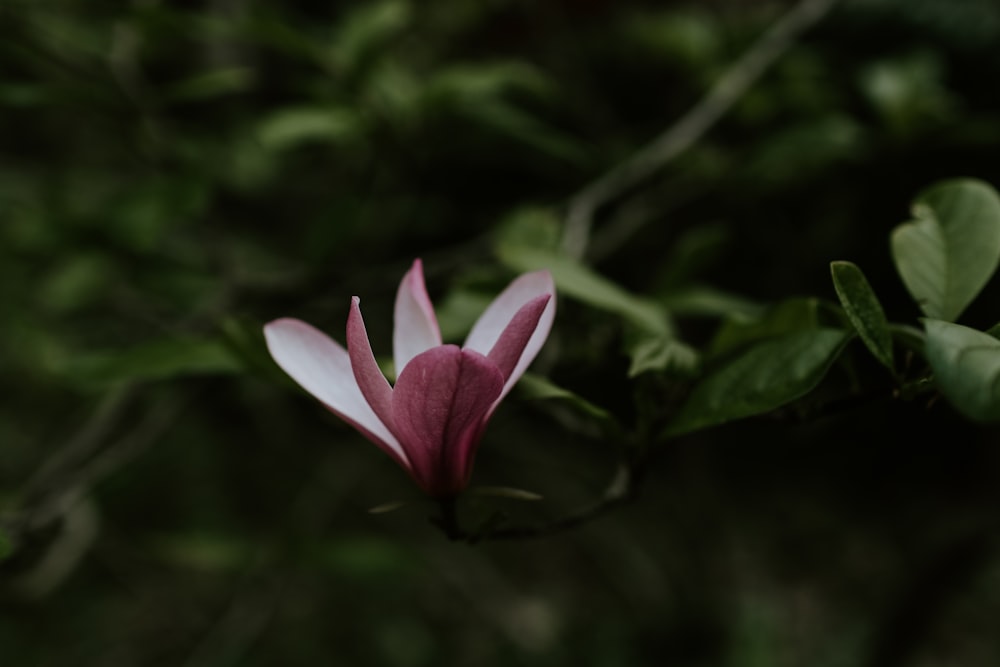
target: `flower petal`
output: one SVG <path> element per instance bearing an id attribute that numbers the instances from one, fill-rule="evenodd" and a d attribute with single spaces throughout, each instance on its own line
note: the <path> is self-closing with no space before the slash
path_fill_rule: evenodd
<path id="1" fill-rule="evenodd" d="M 354 377 L 362 394 L 374 412 L 390 431 L 394 432 L 391 402 L 393 390 L 375 360 L 360 310 L 360 299 L 355 296 L 352 300 L 347 323 L 347 348 Z"/>
<path id="2" fill-rule="evenodd" d="M 504 388 L 498 400 L 507 394 L 536 356 L 547 338 L 555 316 L 555 288 L 551 275 L 548 271 L 539 271 L 525 274 L 514 280 L 491 304 L 475 324 L 466 341 L 465 348 L 477 351 L 488 356 L 497 344 L 502 334 L 518 313 L 527 303 L 540 296 L 547 295 L 551 296 L 540 316 L 535 328 L 512 371 L 507 375 Z"/>
<path id="3" fill-rule="evenodd" d="M 353 426 L 407 469 L 411 466 L 397 439 L 375 413 L 363 395 L 355 379 L 348 353 L 342 346 L 309 324 L 296 319 L 284 318 L 271 322 L 264 327 L 265 337 L 271 356 L 279 366 L 304 389 Z"/>
<path id="4" fill-rule="evenodd" d="M 413 358 L 400 375 L 392 395 L 393 418 L 400 441 L 412 465 L 412 475 L 428 494 L 438 496 L 455 494 L 467 484 L 476 448 L 486 417 L 503 388 L 504 378 L 496 365 L 479 353 L 452 345 L 446 345 L 433 348 Z"/>
<path id="5" fill-rule="evenodd" d="M 540 319 L 548 303 L 552 299 L 551 295 L 545 294 L 533 298 L 519 309 L 500 335 L 496 343 L 490 351 L 487 357 L 496 364 L 503 375 L 505 382 L 510 378 L 524 351 L 525 347 L 537 328 Z"/>
<path id="6" fill-rule="evenodd" d="M 397 377 L 412 358 L 433 347 L 441 345 L 441 334 L 432 305 L 426 290 L 421 261 L 417 259 L 402 280 L 398 290 L 395 303 L 393 343 L 395 370 Z"/>

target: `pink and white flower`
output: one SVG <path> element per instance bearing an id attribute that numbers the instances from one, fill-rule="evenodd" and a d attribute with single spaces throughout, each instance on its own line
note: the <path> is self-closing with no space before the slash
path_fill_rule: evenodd
<path id="1" fill-rule="evenodd" d="M 358 297 L 353 297 L 347 323 L 347 349 L 307 323 L 291 318 L 278 319 L 263 327 L 268 348 L 275 361 L 297 383 L 399 463 L 428 495 L 439 498 L 454 496 L 467 486 L 479 441 L 490 416 L 536 356 L 549 334 L 555 314 L 555 288 L 549 272 L 541 271 L 520 275 L 494 300 L 474 325 L 463 347 L 442 344 L 440 331 L 425 285 L 421 263 L 418 258 L 402 280 L 395 301 L 393 349 L 397 379 L 393 387 L 377 366 L 362 318 Z"/>

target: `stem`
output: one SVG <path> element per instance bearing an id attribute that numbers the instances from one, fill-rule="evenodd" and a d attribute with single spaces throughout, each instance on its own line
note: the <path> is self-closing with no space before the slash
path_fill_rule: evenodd
<path id="1" fill-rule="evenodd" d="M 757 82 L 767 69 L 787 51 L 804 31 L 822 19 L 837 0 L 803 0 L 774 24 L 720 77 L 706 95 L 675 123 L 628 159 L 579 191 L 569 202 L 562 248 L 573 257 L 582 258 L 586 251 L 594 215 L 597 209 L 638 186 L 693 145 Z"/>

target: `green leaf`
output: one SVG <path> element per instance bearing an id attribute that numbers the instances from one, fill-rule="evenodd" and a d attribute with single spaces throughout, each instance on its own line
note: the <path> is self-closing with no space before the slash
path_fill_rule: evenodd
<path id="1" fill-rule="evenodd" d="M 384 50 L 388 44 L 399 37 L 412 21 L 414 13 L 409 3 L 399 0 L 386 0 L 381 2 L 367 3 L 360 5 L 343 20 L 333 38 L 329 53 L 330 65 L 344 73 L 352 72 L 357 69 L 372 55 Z"/>
<path id="2" fill-rule="evenodd" d="M 762 305 L 745 297 L 703 285 L 694 285 L 669 292 L 663 298 L 663 302 L 670 311 L 678 316 L 707 317 L 741 317 L 747 320 L 759 319 L 766 312 Z"/>
<path id="3" fill-rule="evenodd" d="M 820 300 L 811 298 L 792 298 L 773 305 L 757 317 L 750 317 L 737 311 L 718 330 L 709 347 L 709 356 L 715 357 L 725 355 L 754 343 L 787 334 L 817 328 L 819 324 L 819 312 Z"/>
<path id="4" fill-rule="evenodd" d="M 649 371 L 663 371 L 670 370 L 682 375 L 691 375 L 695 370 L 699 361 L 698 353 L 690 346 L 672 336 L 656 336 L 644 338 L 630 348 L 629 352 L 631 359 L 628 377 L 632 378 Z"/>
<path id="5" fill-rule="evenodd" d="M 788 335 L 756 344 L 733 361 L 714 372 L 697 385 L 668 428 L 667 435 L 676 435 L 773 410 L 806 394 L 820 382 L 849 339 L 843 330 L 818 328 Z"/>
<path id="6" fill-rule="evenodd" d="M 278 111 L 263 119 L 256 128 L 256 135 L 261 145 L 267 150 L 284 150 L 309 142 L 340 143 L 355 138 L 361 131 L 361 120 L 355 112 L 345 108 L 303 107 L 290 107 Z"/>
<path id="7" fill-rule="evenodd" d="M 66 375 L 81 383 L 102 385 L 131 380 L 153 380 L 185 375 L 231 373 L 238 371 L 242 366 L 233 353 L 226 345 L 216 340 L 194 339 L 165 339 L 151 341 L 123 350 L 97 352 L 71 360 L 60 370 Z"/>
<path id="8" fill-rule="evenodd" d="M 529 373 L 525 373 L 516 384 L 520 394 L 529 399 L 540 400 L 559 400 L 565 402 L 579 412 L 599 422 L 609 425 L 616 424 L 616 420 L 609 411 L 594 404 L 582 397 L 568 390 L 553 383 L 544 377 Z"/>
<path id="9" fill-rule="evenodd" d="M 500 486 L 480 486 L 470 488 L 469 493 L 477 496 L 502 498 L 523 501 L 539 501 L 544 499 L 544 496 L 534 492 L 512 487 Z"/>
<path id="10" fill-rule="evenodd" d="M 914 220 L 897 227 L 891 235 L 892 254 L 898 271 L 909 292 L 929 318 L 950 321 L 955 321 L 990 279 L 1000 262 L 1000 198 L 992 187 L 980 181 L 965 179 L 945 182 L 932 187 L 917 198 L 913 208 Z"/>
<path id="11" fill-rule="evenodd" d="M 670 337 L 673 333 L 666 309 L 656 302 L 631 294 L 623 288 L 601 276 L 576 260 L 551 250 L 501 243 L 498 249 L 498 254 L 502 262 L 516 271 L 523 272 L 546 269 L 551 272 L 559 293 L 579 300 L 594 307 L 616 313 L 641 329 L 649 333 Z"/>
<path id="12" fill-rule="evenodd" d="M 831 272 L 835 289 L 846 314 L 865 345 L 870 350 L 877 360 L 891 370 L 894 369 L 892 338 L 884 311 L 878 299 L 860 268 L 851 262 L 843 261 L 831 262 Z"/>
<path id="13" fill-rule="evenodd" d="M 255 553 L 255 545 L 239 538 L 215 534 L 195 533 L 185 534 L 164 535 L 153 539 L 147 547 L 154 555 L 173 566 L 190 570 L 209 572 L 228 572 L 241 569 Z"/>
<path id="14" fill-rule="evenodd" d="M 460 287 L 453 290 L 434 308 L 443 340 L 448 341 L 459 340 L 466 336 L 478 319 L 491 303 L 495 295 Z"/>
<path id="15" fill-rule="evenodd" d="M 943 394 L 956 409 L 971 419 L 979 421 L 989 421 L 1000 420 L 1000 341 L 986 333 L 963 326 L 939 320 L 927 319 L 924 323 L 927 334 L 926 354 L 934 373 L 935 382 Z"/>
<path id="16" fill-rule="evenodd" d="M 243 92 L 252 88 L 256 81 L 256 74 L 254 69 L 247 67 L 228 67 L 200 73 L 192 77 L 179 81 L 165 88 L 164 95 L 172 101 L 194 101 L 214 98 L 220 96 Z"/>
<path id="17" fill-rule="evenodd" d="M 15 547 L 13 542 L 6 530 L 0 530 L 0 562 L 8 558 L 13 555 L 15 551 Z"/>
<path id="18" fill-rule="evenodd" d="M 910 325 L 891 323 L 889 327 L 890 332 L 896 342 L 911 351 L 919 354 L 923 353 L 925 346 L 926 336 L 923 330 Z"/>

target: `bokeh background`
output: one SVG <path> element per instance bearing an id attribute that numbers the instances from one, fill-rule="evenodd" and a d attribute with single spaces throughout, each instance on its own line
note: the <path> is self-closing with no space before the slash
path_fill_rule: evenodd
<path id="1" fill-rule="evenodd" d="M 792 4 L 784 1 L 494 0 L 380 0 L 322 3 L 240 0 L 95 2 L 6 0 L 0 3 L 0 493 L 3 504 L 0 622 L 0 663 L 27 666 L 516 665 L 776 667 L 1000 665 L 1000 556 L 995 539 L 1000 508 L 997 430 L 962 421 L 945 403 L 900 402 L 880 391 L 804 420 L 783 413 L 654 443 L 633 499 L 572 530 L 525 540 L 451 542 L 427 519 L 436 513 L 391 461 L 294 386 L 268 359 L 259 327 L 279 315 L 303 318 L 341 339 L 349 298 L 360 294 L 377 354 L 388 356 L 394 288 L 414 257 L 422 257 L 447 338 L 459 341 L 482 306 L 516 274 L 498 250 L 504 243 L 551 244 L 573 194 L 630 156 L 686 113 Z M 993 0 L 843 0 L 789 49 L 690 150 L 598 212 L 585 261 L 608 280 L 674 309 L 679 330 L 695 349 L 707 345 L 724 316 L 720 298 L 742 313 L 800 295 L 834 300 L 827 263 L 848 258 L 863 267 L 893 320 L 913 323 L 918 314 L 894 274 L 886 237 L 920 189 L 941 177 L 972 176 L 1000 185 L 1000 6 Z M 474 481 L 538 491 L 544 500 L 472 499 L 462 508 L 471 518 L 503 509 L 511 526 L 555 519 L 601 495 L 619 460 L 616 445 L 573 410 L 515 392 L 498 412 L 482 444 Z M 684 375 L 653 371 L 629 378 L 628 327 L 614 314 L 562 297 L 555 328 L 535 371 L 614 414 L 627 430 L 687 387 Z M 1000 320 L 994 283 L 966 318 L 983 329 Z M 859 369 L 857 383 L 883 390 L 890 382 L 874 365 Z M 367 509 L 397 499 L 408 505 L 374 516 Z"/>

